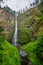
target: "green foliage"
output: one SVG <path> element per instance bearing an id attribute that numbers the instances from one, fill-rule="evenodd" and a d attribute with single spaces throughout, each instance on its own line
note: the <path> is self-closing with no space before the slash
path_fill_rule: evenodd
<path id="1" fill-rule="evenodd" d="M 21 44 L 29 43 L 32 40 L 33 41 L 37 38 L 39 33 L 43 33 L 43 30 L 42 31 L 41 30 L 39 31 L 40 28 L 43 25 L 43 7 L 42 6 L 43 6 L 43 4 L 40 4 L 37 6 L 29 10 L 28 10 L 26 12 L 22 13 L 18 16 L 18 30 L 20 31 L 18 33 L 19 34 L 18 38 L 20 38 L 18 39 L 19 43 L 21 43 Z M 36 0 L 38 4 L 39 0 L 38 1 Z M 32 38 L 34 38 L 34 40 Z M 39 31 L 39 32 L 38 31 Z"/>
<path id="2" fill-rule="evenodd" d="M 5 37 L 0 36 L 0 65 L 20 65 L 20 61 L 18 52 L 17 48 L 12 45 L 3 38 Z"/>
<path id="3" fill-rule="evenodd" d="M 43 65 L 43 35 L 39 36 L 37 40 L 35 42 L 31 42 L 22 48 L 24 48 L 25 51 L 26 49 L 27 53 L 28 51 L 29 57 L 31 61 L 34 65 Z"/>

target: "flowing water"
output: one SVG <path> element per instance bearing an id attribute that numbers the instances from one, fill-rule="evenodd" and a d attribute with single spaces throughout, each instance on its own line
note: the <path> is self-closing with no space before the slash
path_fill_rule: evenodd
<path id="1" fill-rule="evenodd" d="M 15 25 L 15 30 L 12 43 L 13 43 L 14 46 L 17 46 L 18 41 L 17 34 L 17 29 L 18 31 L 17 24 L 17 15 L 14 17 L 16 18 Z"/>
<path id="2" fill-rule="evenodd" d="M 18 32 L 17 21 L 17 14 L 15 17 L 16 21 L 15 22 L 15 30 L 12 42 L 13 45 L 17 47 L 18 45 L 18 34 L 17 36 Z M 27 57 L 28 55 L 24 50 L 20 50 L 19 48 L 19 53 L 21 57 L 21 60 L 23 60 L 21 63 L 21 65 L 27 65 L 28 63 L 28 58 Z"/>

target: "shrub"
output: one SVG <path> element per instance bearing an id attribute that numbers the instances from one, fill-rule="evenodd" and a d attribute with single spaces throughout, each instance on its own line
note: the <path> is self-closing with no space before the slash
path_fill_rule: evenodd
<path id="1" fill-rule="evenodd" d="M 31 61 L 34 65 L 43 65 L 43 35 L 42 35 L 40 36 L 39 36 L 35 42 L 32 42 L 28 44 L 25 46 L 24 45 L 24 49 L 28 52 L 29 56 L 29 57 Z"/>

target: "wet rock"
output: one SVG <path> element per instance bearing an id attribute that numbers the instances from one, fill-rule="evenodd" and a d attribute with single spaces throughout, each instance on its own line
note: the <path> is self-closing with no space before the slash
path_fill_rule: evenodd
<path id="1" fill-rule="evenodd" d="M 28 55 L 24 50 L 20 50 L 19 52 L 21 60 L 21 65 L 28 65 L 29 62 Z"/>
<path id="2" fill-rule="evenodd" d="M 28 57 L 26 56 L 24 57 L 22 57 L 21 65 L 28 65 L 29 61 Z"/>

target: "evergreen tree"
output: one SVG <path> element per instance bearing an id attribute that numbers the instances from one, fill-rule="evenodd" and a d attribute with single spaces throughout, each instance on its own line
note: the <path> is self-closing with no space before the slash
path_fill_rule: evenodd
<path id="1" fill-rule="evenodd" d="M 20 11 L 19 9 L 19 13 L 20 15 Z"/>
<path id="2" fill-rule="evenodd" d="M 1 2 L 3 2 L 3 0 L 0 0 L 0 9 L 1 7 Z"/>
<path id="3" fill-rule="evenodd" d="M 27 7 L 26 5 L 26 9 L 27 11 Z"/>
<path id="4" fill-rule="evenodd" d="M 43 1 L 43 0 L 40 0 L 41 4 Z"/>
<path id="5" fill-rule="evenodd" d="M 35 0 L 36 6 L 39 2 L 39 0 Z"/>
<path id="6" fill-rule="evenodd" d="M 31 6 L 32 6 L 31 2 L 30 5 Z"/>
<path id="7" fill-rule="evenodd" d="M 37 3 L 33 2 L 33 6 Z"/>
<path id="8" fill-rule="evenodd" d="M 21 8 L 21 12 L 22 14 L 22 10 Z"/>
<path id="9" fill-rule="evenodd" d="M 0 9 L 1 7 L 1 3 L 4 3 L 4 0 L 0 0 Z M 6 0 L 6 1 L 7 1 L 8 0 Z"/>

